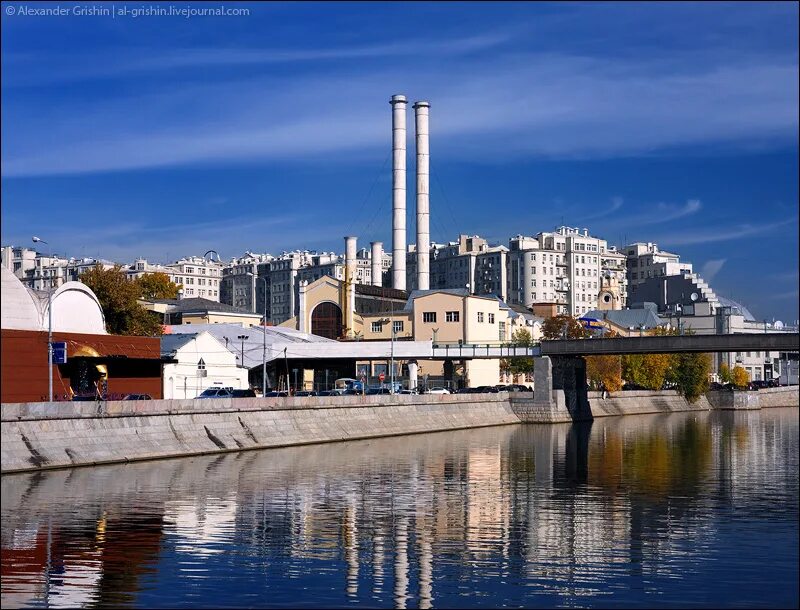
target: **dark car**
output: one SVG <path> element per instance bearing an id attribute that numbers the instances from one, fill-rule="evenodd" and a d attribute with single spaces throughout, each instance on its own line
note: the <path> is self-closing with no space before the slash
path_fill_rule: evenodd
<path id="1" fill-rule="evenodd" d="M 391 394 L 390 388 L 370 388 L 366 391 L 366 395 L 386 395 Z"/>
<path id="2" fill-rule="evenodd" d="M 318 395 L 316 391 L 310 390 L 302 390 L 297 392 L 296 391 L 295 396 L 301 397 L 308 396 L 316 396 Z"/>
<path id="3" fill-rule="evenodd" d="M 340 394 L 334 390 L 321 390 L 323 391 L 319 391 L 317 395 L 320 396 L 337 396 Z"/>
<path id="4" fill-rule="evenodd" d="M 633 383 L 628 382 L 624 384 L 622 389 L 624 390 L 628 390 L 632 391 L 637 390 L 644 390 L 648 389 L 643 386 Z"/>
<path id="5" fill-rule="evenodd" d="M 232 389 L 227 388 L 223 387 L 212 387 L 205 390 L 196 398 L 199 399 L 229 398 L 230 398 L 232 394 Z"/>
<path id="6" fill-rule="evenodd" d="M 285 391 L 271 391 L 266 393 L 264 396 L 267 397 L 288 397 L 288 393 Z"/>
<path id="7" fill-rule="evenodd" d="M 152 400 L 151 396 L 147 394 L 128 394 L 122 399 L 125 400 Z"/>
<path id="8" fill-rule="evenodd" d="M 496 387 L 492 386 L 478 386 L 480 387 L 476 388 L 477 393 L 498 393 L 499 391 Z"/>
<path id="9" fill-rule="evenodd" d="M 520 392 L 531 392 L 534 390 L 533 389 L 527 386 L 520 384 L 513 384 L 508 386 L 509 387 L 509 391 Z"/>
<path id="10" fill-rule="evenodd" d="M 234 398 L 240 398 L 244 397 L 249 398 L 255 398 L 257 393 L 252 389 L 234 389 L 230 395 Z"/>
<path id="11" fill-rule="evenodd" d="M 72 397 L 71 401 L 95 401 L 100 399 L 93 395 L 77 395 Z"/>

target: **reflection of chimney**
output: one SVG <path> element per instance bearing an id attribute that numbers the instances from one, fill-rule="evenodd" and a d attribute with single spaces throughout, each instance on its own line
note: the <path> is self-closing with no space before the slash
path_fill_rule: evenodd
<path id="1" fill-rule="evenodd" d="M 393 191 L 392 210 L 392 242 L 393 288 L 405 290 L 406 286 L 406 123 L 406 111 L 407 101 L 404 95 L 394 95 L 391 100 L 392 110 Z"/>
<path id="2" fill-rule="evenodd" d="M 382 242 L 371 242 L 371 273 L 372 285 L 377 286 L 382 286 L 382 252 L 383 254 Z"/>
<path id="3" fill-rule="evenodd" d="M 355 303 L 355 284 L 357 277 L 357 262 L 356 258 L 357 248 L 357 238 L 353 236 L 345 237 L 345 280 L 344 285 L 345 289 L 344 302 L 344 322 L 346 337 L 353 338 L 354 315 Z"/>
<path id="4" fill-rule="evenodd" d="M 414 104 L 416 124 L 416 221 L 417 232 L 416 239 L 417 261 L 417 289 L 422 290 L 430 289 L 429 274 L 429 253 L 430 249 L 429 208 L 429 102 L 421 101 Z"/>

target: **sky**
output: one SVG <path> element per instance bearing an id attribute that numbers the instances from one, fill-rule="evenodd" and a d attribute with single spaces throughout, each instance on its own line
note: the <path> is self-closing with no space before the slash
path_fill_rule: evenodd
<path id="1" fill-rule="evenodd" d="M 2 244 L 30 246 L 32 234 L 46 239 L 57 254 L 131 262 L 136 256 L 163 263 L 215 249 L 224 260 L 248 251 L 277 253 L 294 249 L 343 252 L 343 235 L 358 235 L 360 247 L 378 239 L 391 248 L 391 94 L 430 102 L 431 238 L 442 243 L 468 232 L 507 245 L 509 236 L 550 231 L 562 224 L 583 228 L 617 246 L 636 241 L 654 242 L 688 260 L 717 293 L 742 302 L 760 319 L 798 319 L 798 3 L 749 3 L 230 3 L 241 15 L 133 15 L 131 8 L 208 8 L 201 3 L 62 4 L 68 15 L 30 15 L 22 8 L 60 5 L 2 2 Z M 414 236 L 414 113 L 408 106 L 408 241 Z M 74 7 L 128 8 L 128 15 L 74 15 Z"/>

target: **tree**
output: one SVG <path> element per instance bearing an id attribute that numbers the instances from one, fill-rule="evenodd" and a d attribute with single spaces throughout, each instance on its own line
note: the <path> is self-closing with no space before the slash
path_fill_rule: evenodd
<path id="1" fill-rule="evenodd" d="M 719 368 L 718 373 L 721 383 L 727 384 L 732 382 L 732 375 L 731 371 L 729 367 L 726 363 L 722 363 Z"/>
<path id="2" fill-rule="evenodd" d="M 622 357 L 622 377 L 629 382 L 651 390 L 661 390 L 672 366 L 674 358 L 669 354 L 627 354 Z"/>
<path id="3" fill-rule="evenodd" d="M 176 299 L 178 296 L 178 291 L 181 286 L 173 283 L 165 273 L 157 272 L 144 274 L 136 279 L 135 283 L 139 286 L 140 298 L 147 299 Z"/>
<path id="4" fill-rule="evenodd" d="M 579 321 L 573 317 L 565 314 L 561 314 L 546 319 L 542 326 L 543 338 L 547 340 L 568 339 L 582 339 L 587 338 L 590 334 L 588 330 Z"/>
<path id="5" fill-rule="evenodd" d="M 110 269 L 104 269 L 101 264 L 81 274 L 80 281 L 87 285 L 96 295 L 104 312 L 106 328 L 110 334 L 156 336 L 161 335 L 163 331 L 158 319 L 152 315 L 136 301 L 141 295 L 139 283 L 129 281 L 119 264 Z"/>
<path id="6" fill-rule="evenodd" d="M 710 354 L 700 353 L 678 353 L 673 356 L 673 363 L 668 376 L 668 380 L 674 382 L 678 391 L 691 403 L 695 402 L 698 398 L 708 390 L 708 381 L 711 370 L 712 359 Z"/>
<path id="7" fill-rule="evenodd" d="M 744 389 L 748 386 L 750 379 L 748 373 L 743 367 L 736 365 L 732 372 L 731 378 L 733 385 L 737 388 Z"/>
<path id="8" fill-rule="evenodd" d="M 513 357 L 501 359 L 500 367 L 503 372 L 512 374 L 515 377 L 522 374 L 529 374 L 533 372 L 534 363 L 533 358 L 525 357 Z M 512 346 L 518 346 L 529 347 L 533 345 L 533 340 L 530 332 L 525 328 L 519 328 L 512 336 Z"/>
<path id="9" fill-rule="evenodd" d="M 623 384 L 622 377 L 621 357 L 617 355 L 586 356 L 586 371 L 587 377 L 594 387 L 600 389 L 603 385 L 608 392 L 616 392 L 622 389 Z"/>

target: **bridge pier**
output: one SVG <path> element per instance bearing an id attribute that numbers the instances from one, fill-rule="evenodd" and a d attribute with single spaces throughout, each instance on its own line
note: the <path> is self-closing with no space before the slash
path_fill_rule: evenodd
<path id="1" fill-rule="evenodd" d="M 585 421 L 593 419 L 589 405 L 586 378 L 586 364 L 584 359 L 580 357 L 554 357 L 543 356 L 534 358 L 534 405 L 541 410 L 549 410 L 555 412 L 565 408 L 573 421 Z"/>

